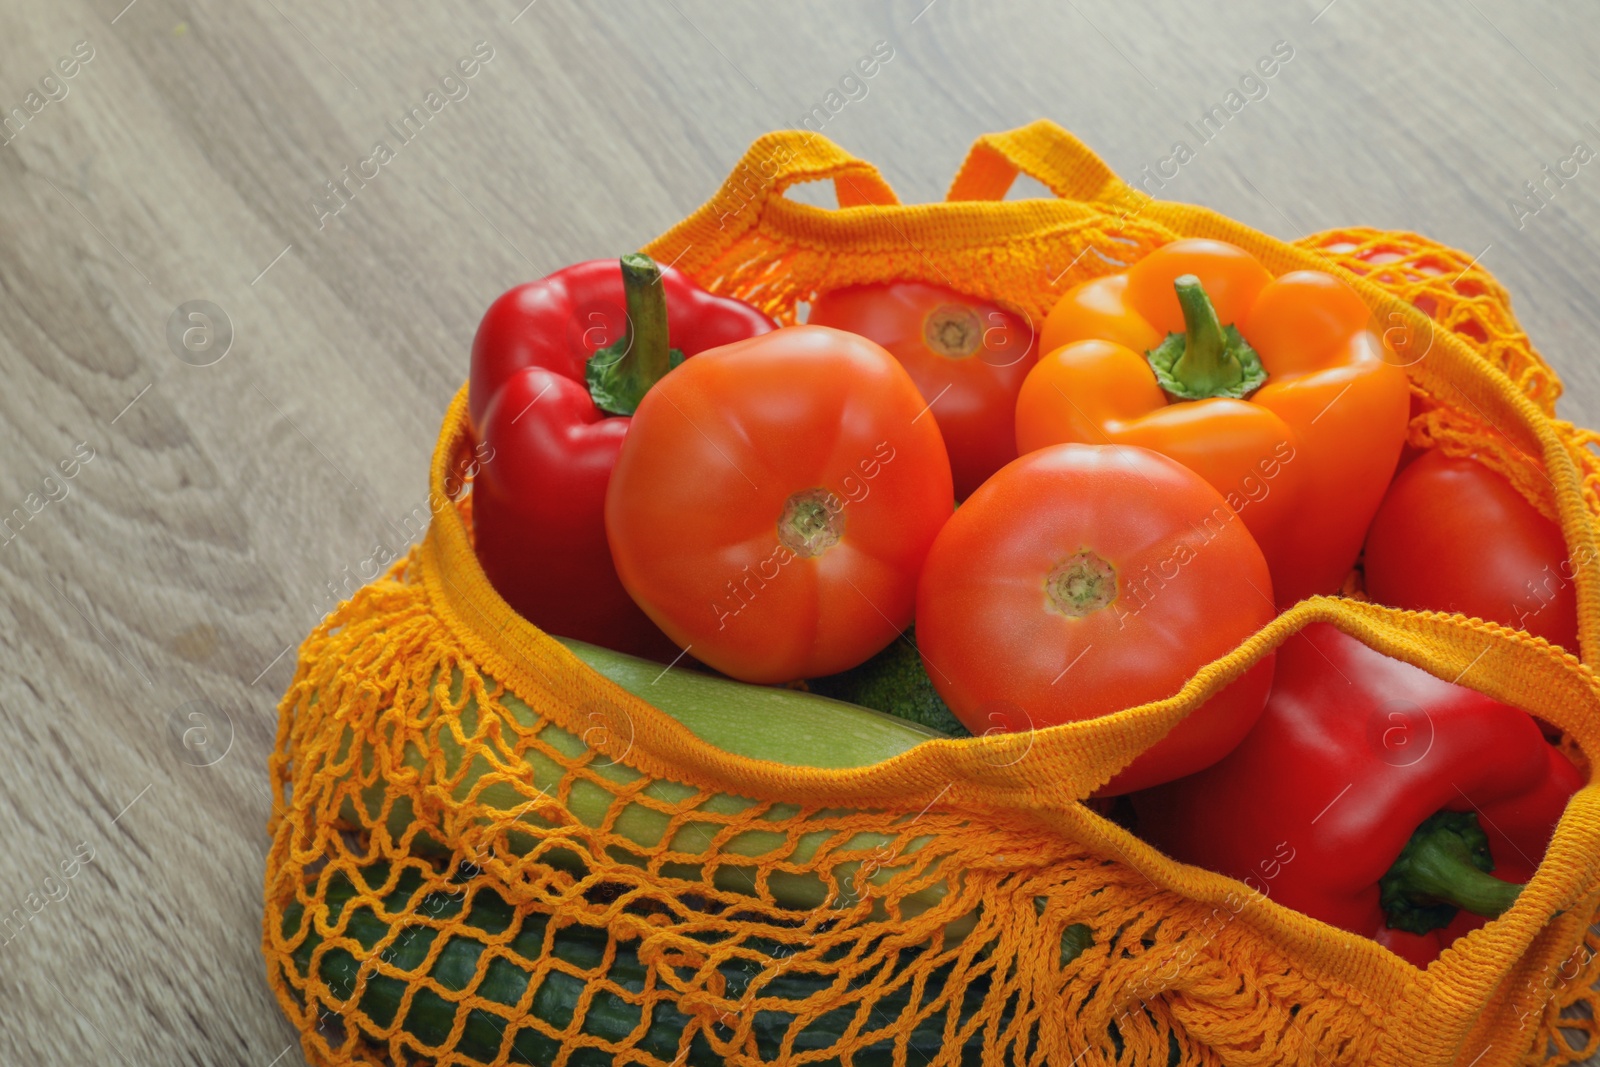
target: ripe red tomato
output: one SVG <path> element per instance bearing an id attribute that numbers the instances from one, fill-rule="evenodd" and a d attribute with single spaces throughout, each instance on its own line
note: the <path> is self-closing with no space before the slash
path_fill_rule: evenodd
<path id="1" fill-rule="evenodd" d="M 1377 602 L 1408 609 L 1452 611 L 1521 629 L 1577 652 L 1576 576 L 1560 527 L 1537 510 L 1503 476 L 1472 459 L 1450 457 L 1434 449 L 1407 465 L 1393 481 L 1368 531 L 1364 560 L 1366 593 Z"/>
<path id="2" fill-rule="evenodd" d="M 931 680 L 956 716 L 973 732 L 1033 729 L 1087 719 L 1171 696 L 1202 666 L 1226 653 L 1275 616 L 1269 572 L 1260 548 L 1216 489 L 1178 462 L 1140 447 L 1064 444 L 1033 451 L 1003 468 L 959 508 L 935 541 L 924 566 L 917 602 L 917 639 Z M 1270 656 L 1193 713 L 1102 788 L 1101 796 L 1128 792 L 1193 773 L 1217 761 L 1243 738 L 1263 709 L 1273 677 Z"/>
<path id="3" fill-rule="evenodd" d="M 740 680 L 767 683 L 832 674 L 855 666 L 886 646 L 912 621 L 918 574 L 928 547 L 953 508 L 950 467 L 939 432 L 908 374 L 881 346 L 855 334 L 807 324 L 700 353 L 657 382 L 638 407 L 607 489 L 606 528 L 614 562 L 625 588 L 656 624 L 697 659 Z"/>
<path id="4" fill-rule="evenodd" d="M 997 305 L 940 286 L 910 281 L 844 287 L 821 295 L 813 304 L 807 322 L 851 331 L 879 343 L 901 362 L 917 386 L 943 436 L 950 456 L 956 499 L 965 499 L 987 478 L 1017 455 L 1014 422 L 1018 391 L 1037 357 L 1034 329 L 1026 319 Z"/>

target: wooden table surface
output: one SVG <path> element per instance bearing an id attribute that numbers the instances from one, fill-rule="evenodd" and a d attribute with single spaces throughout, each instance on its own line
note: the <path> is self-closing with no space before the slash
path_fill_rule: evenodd
<path id="1" fill-rule="evenodd" d="M 264 764 L 298 641 L 377 552 L 401 549 L 426 511 L 425 464 L 483 308 L 500 291 L 572 261 L 636 248 L 706 200 L 752 138 L 842 99 L 821 132 L 880 166 L 904 201 L 938 199 L 974 137 L 1046 116 L 1073 130 L 1128 177 L 1167 158 L 1203 114 L 1237 88 L 1248 102 L 1159 192 L 1208 205 L 1281 237 L 1349 223 L 1416 230 L 1468 251 L 1510 287 L 1526 329 L 1568 383 L 1562 414 L 1590 425 L 1600 418 L 1600 375 L 1591 352 L 1600 328 L 1600 163 L 1585 164 L 1540 202 L 1523 187 L 1600 140 L 1600 22 L 1579 5 L 1483 0 L 1386 4 L 1363 0 L 1135 5 L 1104 0 L 1000 6 L 953 0 L 734 9 L 704 0 L 586 6 L 565 0 L 385 4 L 375 0 L 11 0 L 0 6 L 0 325 L 0 647 L 0 718 L 0 913 L 28 916 L 0 929 L 0 1063 L 298 1065 L 299 1043 L 268 992 L 258 945 L 269 798 Z M 408 142 L 389 129 L 432 91 L 441 106 Z M 870 81 L 844 80 L 881 41 L 894 53 Z M 1274 48 L 1293 52 L 1270 79 L 1240 82 Z M 346 171 L 372 174 L 341 202 L 327 191 Z M 197 307 L 213 326 L 183 337 Z M 367 165 L 381 139 L 392 157 Z"/>

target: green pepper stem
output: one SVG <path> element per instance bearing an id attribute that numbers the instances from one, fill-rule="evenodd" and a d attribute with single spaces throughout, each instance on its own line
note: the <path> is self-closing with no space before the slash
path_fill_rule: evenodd
<path id="1" fill-rule="evenodd" d="M 1390 927 L 1420 933 L 1447 926 L 1458 908 L 1488 918 L 1498 917 L 1514 904 L 1523 886 L 1492 876 L 1486 837 L 1472 812 L 1439 812 L 1420 825 L 1380 883 L 1382 902 Z"/>
<path id="2" fill-rule="evenodd" d="M 674 352 L 669 347 L 667 305 L 660 267 L 647 254 L 631 253 L 620 258 L 627 318 L 624 337 L 616 343 L 597 350 L 590 358 L 587 369 L 588 384 L 597 407 L 611 414 L 632 415 L 646 392 L 675 365 Z"/>
<path id="3" fill-rule="evenodd" d="M 1234 383 L 1241 375 L 1237 358 L 1227 351 L 1220 322 L 1214 305 L 1197 277 L 1191 274 L 1178 277 L 1174 284 L 1185 325 L 1185 351 L 1173 368 L 1175 376 L 1195 390 L 1212 393 L 1219 387 Z"/>
<path id="4" fill-rule="evenodd" d="M 1259 357 L 1234 326 L 1224 326 L 1220 321 L 1216 309 L 1198 277 L 1186 273 L 1175 279 L 1174 286 L 1185 325 L 1185 333 L 1172 333 L 1146 355 L 1163 389 L 1177 400 L 1197 400 L 1219 397 L 1243 398 L 1263 384 L 1267 377 Z"/>

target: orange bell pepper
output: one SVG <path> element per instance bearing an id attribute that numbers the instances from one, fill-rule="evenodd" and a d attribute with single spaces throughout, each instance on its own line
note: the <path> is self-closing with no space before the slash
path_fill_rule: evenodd
<path id="1" fill-rule="evenodd" d="M 1233 514 L 1215 516 L 1217 525 L 1240 518 L 1266 555 L 1279 607 L 1342 587 L 1398 461 L 1410 414 L 1408 381 L 1358 293 L 1329 273 L 1299 270 L 1275 279 L 1245 250 L 1216 240 L 1186 239 L 1161 247 L 1123 273 L 1084 282 L 1067 293 L 1051 311 L 1042 329 L 1040 351 L 1047 353 L 1029 374 L 1019 394 L 1015 426 L 1020 455 L 1061 442 L 1134 444 L 1165 454 L 1200 474 L 1222 494 Z"/>

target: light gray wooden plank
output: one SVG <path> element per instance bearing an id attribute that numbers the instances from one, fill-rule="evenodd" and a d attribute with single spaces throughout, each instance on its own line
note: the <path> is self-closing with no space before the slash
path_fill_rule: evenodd
<path id="1" fill-rule="evenodd" d="M 379 546 L 401 547 L 404 516 L 426 500 L 425 464 L 481 310 L 502 289 L 571 261 L 637 247 L 701 203 L 754 136 L 796 123 L 880 39 L 896 56 L 823 131 L 881 168 L 906 201 L 939 198 L 973 137 L 1047 115 L 1074 130 L 1127 176 L 1154 162 L 1278 40 L 1291 41 L 1296 56 L 1165 190 L 1283 236 L 1351 222 L 1414 229 L 1474 253 L 1510 287 L 1529 332 L 1569 385 L 1562 413 L 1582 423 L 1600 418 L 1596 362 L 1600 163 L 1589 165 L 1520 229 L 1505 202 L 1582 139 L 1598 149 L 1600 28 L 1581 6 L 1503 0 L 1126 5 L 1104 0 L 998 6 L 955 0 L 737 8 L 696 0 L 589 7 L 562 0 L 411 4 L 291 0 L 15 0 L 0 6 L 0 109 L 10 110 L 82 39 L 95 55 L 0 153 L 0 507 L 17 505 L 82 441 L 94 457 L 0 554 L 0 717 L 11 736 L 0 762 L 0 910 L 15 906 L 81 844 L 94 852 L 56 903 L 0 950 L 0 1058 L 9 1063 L 300 1063 L 297 1042 L 266 990 L 258 947 L 268 798 L 263 767 L 295 644 L 317 617 L 325 590 Z M 320 221 L 310 202 L 481 40 L 495 51 L 483 70 L 334 217 Z M 214 366 L 184 364 L 167 346 L 167 320 L 178 305 L 203 298 L 223 308 L 236 338 Z M 220 760 L 203 767 L 174 737 L 206 714 Z"/>

